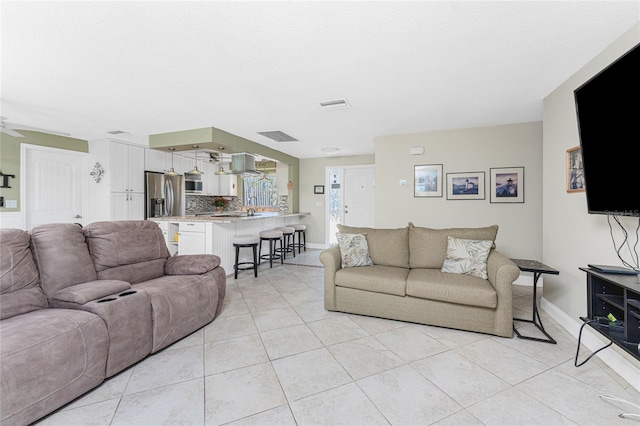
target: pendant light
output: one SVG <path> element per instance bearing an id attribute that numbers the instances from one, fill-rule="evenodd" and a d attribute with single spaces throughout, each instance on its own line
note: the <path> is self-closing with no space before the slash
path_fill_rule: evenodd
<path id="1" fill-rule="evenodd" d="M 262 181 L 269 181 L 269 178 L 266 172 L 266 161 L 263 166 L 263 170 L 262 177 L 259 179 Z"/>
<path id="2" fill-rule="evenodd" d="M 192 171 L 185 172 L 189 174 L 200 175 L 205 174 L 197 168 L 197 151 L 199 147 L 198 145 L 194 145 L 192 146 L 195 150 L 195 154 L 194 169 L 190 170 Z"/>
<path id="3" fill-rule="evenodd" d="M 219 170 L 214 173 L 217 175 L 226 175 L 227 173 L 224 169 L 222 165 L 222 163 L 220 160 L 219 165 Z"/>
<path id="4" fill-rule="evenodd" d="M 179 176 L 180 174 L 174 171 L 174 154 L 175 148 L 169 148 L 169 149 L 171 152 L 171 167 L 169 171 L 165 173 L 167 174 L 165 175 L 172 176 Z"/>

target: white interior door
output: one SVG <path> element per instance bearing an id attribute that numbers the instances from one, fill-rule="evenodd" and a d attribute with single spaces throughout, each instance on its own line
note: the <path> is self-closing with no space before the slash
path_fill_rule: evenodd
<path id="1" fill-rule="evenodd" d="M 375 170 L 373 164 L 365 166 L 352 166 L 327 168 L 327 177 L 326 188 L 328 188 L 327 196 L 326 229 L 326 241 L 329 245 L 336 244 L 337 223 L 352 226 L 373 227 L 375 222 L 374 206 Z"/>
<path id="2" fill-rule="evenodd" d="M 349 226 L 370 227 L 374 227 L 374 167 L 354 167 L 345 169 L 344 178 L 344 200 L 343 204 L 344 218 L 344 224 Z"/>
<path id="3" fill-rule="evenodd" d="M 86 153 L 74 151 L 22 144 L 21 153 L 21 188 L 22 210 L 25 215 L 25 226 L 28 231 L 37 225 L 49 223 L 79 223 L 84 225 L 85 207 L 83 202 L 86 183 L 83 178 L 90 178 L 84 173 Z"/>

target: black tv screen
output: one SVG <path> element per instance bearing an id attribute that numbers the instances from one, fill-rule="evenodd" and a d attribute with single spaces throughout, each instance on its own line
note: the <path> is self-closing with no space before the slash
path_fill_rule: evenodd
<path id="1" fill-rule="evenodd" d="M 588 211 L 592 214 L 604 214 L 626 216 L 640 216 L 640 156 L 637 151 L 640 146 L 640 43 L 574 91 L 583 164 L 584 182 Z"/>

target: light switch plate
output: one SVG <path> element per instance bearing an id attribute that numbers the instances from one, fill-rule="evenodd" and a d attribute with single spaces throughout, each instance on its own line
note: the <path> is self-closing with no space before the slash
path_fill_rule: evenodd
<path id="1" fill-rule="evenodd" d="M 402 187 L 406 187 L 407 185 L 407 181 L 403 179 L 404 180 L 400 180 L 399 185 Z"/>
<path id="2" fill-rule="evenodd" d="M 17 208 L 17 200 L 6 200 L 6 208 Z"/>

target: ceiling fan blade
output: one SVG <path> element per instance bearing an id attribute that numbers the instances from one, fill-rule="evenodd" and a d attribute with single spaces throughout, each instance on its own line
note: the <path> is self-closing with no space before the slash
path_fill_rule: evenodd
<path id="1" fill-rule="evenodd" d="M 19 137 L 21 138 L 25 136 L 16 131 L 15 130 L 6 128 L 3 126 L 1 129 L 2 133 L 4 133 L 14 137 Z"/>

